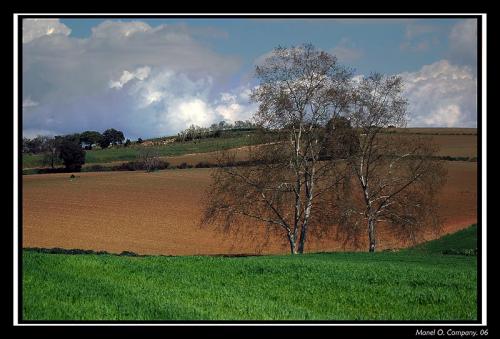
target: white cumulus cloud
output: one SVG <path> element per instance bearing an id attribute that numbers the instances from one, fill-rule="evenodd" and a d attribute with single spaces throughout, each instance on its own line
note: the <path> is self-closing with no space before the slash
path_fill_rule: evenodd
<path id="1" fill-rule="evenodd" d="M 121 98 L 119 102 L 128 107 L 120 118 L 128 122 L 128 132 L 134 136 L 141 136 L 142 131 L 147 131 L 152 135 L 171 135 L 192 125 L 207 127 L 222 120 L 231 122 L 250 119 L 256 109 L 256 105 L 248 102 L 251 90 L 250 85 L 240 86 L 230 91 L 224 91 L 218 92 L 215 87 L 214 79 L 210 76 L 200 77 L 195 77 L 163 67 L 150 69 L 150 76 L 146 77 L 141 81 L 130 82 L 130 85 L 113 87 L 113 92 Z M 125 79 L 132 79 L 128 74 Z"/>
<path id="2" fill-rule="evenodd" d="M 23 131 L 47 130 L 62 134 L 89 129 L 101 131 L 111 127 L 123 130 L 127 137 L 150 137 L 173 134 L 193 123 L 200 124 L 220 118 L 215 109 L 215 103 L 223 90 L 220 84 L 225 82 L 242 63 L 238 57 L 224 55 L 214 51 L 205 43 L 198 41 L 198 37 L 225 38 L 223 34 L 214 29 L 191 28 L 186 25 L 161 25 L 154 27 L 139 21 L 133 22 L 105 21 L 93 28 L 90 37 L 82 39 L 72 37 L 56 19 L 49 24 L 55 31 L 47 30 L 47 24 L 32 23 L 32 33 L 24 32 L 33 39 L 23 47 L 23 99 L 30 109 L 29 115 L 23 116 Z"/>
<path id="3" fill-rule="evenodd" d="M 456 63 L 465 64 L 475 67 L 477 62 L 477 19 L 464 19 L 453 26 L 449 36 L 450 46 L 451 60 Z"/>
<path id="4" fill-rule="evenodd" d="M 469 67 L 454 65 L 446 60 L 441 60 L 432 64 L 424 66 L 416 72 L 406 72 L 400 74 L 405 82 L 405 94 L 409 101 L 409 126 L 454 127 L 476 127 L 477 123 L 477 79 Z"/>
<path id="5" fill-rule="evenodd" d="M 122 22 L 110 21 L 108 20 L 93 28 L 92 29 L 92 38 L 97 39 L 101 38 L 103 39 L 128 37 L 136 33 L 141 32 L 146 32 L 152 30 L 151 26 L 143 22 L 137 21 L 130 22 L 126 23 Z"/>
<path id="6" fill-rule="evenodd" d="M 27 43 L 33 40 L 44 36 L 48 36 L 56 34 L 61 34 L 67 36 L 71 33 L 71 29 L 65 25 L 59 22 L 59 19 L 23 19 L 22 25 L 23 37 L 22 36 L 23 43 Z"/>
<path id="7" fill-rule="evenodd" d="M 141 81 L 145 79 L 149 76 L 151 69 L 151 68 L 147 66 L 145 67 L 138 68 L 134 71 L 130 72 L 126 70 L 124 70 L 120 78 L 116 81 L 110 81 L 110 85 L 109 83 L 110 88 L 122 88 L 125 84 L 134 79 L 137 79 Z"/>
<path id="8" fill-rule="evenodd" d="M 241 86 L 231 92 L 224 92 L 220 94 L 220 98 L 215 103 L 215 111 L 226 121 L 232 122 L 250 120 L 259 106 L 255 103 L 251 103 L 250 100 L 251 89 L 249 85 Z"/>

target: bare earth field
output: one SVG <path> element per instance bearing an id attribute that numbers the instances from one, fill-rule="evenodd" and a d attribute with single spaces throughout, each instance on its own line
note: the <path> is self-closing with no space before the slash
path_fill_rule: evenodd
<path id="1" fill-rule="evenodd" d="M 242 235 L 223 234 L 211 227 L 199 227 L 204 192 L 210 182 L 210 169 L 187 169 L 183 170 L 167 170 L 153 173 L 135 172 L 111 172 L 79 173 L 75 179 L 70 179 L 68 174 L 50 174 L 23 176 L 23 212 L 22 216 L 23 234 L 23 247 L 53 247 L 104 250 L 111 252 L 131 251 L 142 254 L 186 255 L 201 254 L 274 253 L 288 253 L 288 244 L 280 237 L 271 237 L 267 244 L 260 247 L 254 237 L 264 232 L 264 227 L 248 224 L 249 233 Z M 449 174 L 448 182 L 441 196 L 442 213 L 445 223 L 442 233 L 449 233 L 464 228 L 477 221 L 477 162 L 447 162 Z M 333 231 L 322 241 L 312 236 L 305 247 L 307 252 L 342 250 L 343 246 Z M 404 246 L 397 239 L 388 235 L 380 239 L 379 249 L 394 248 Z M 426 239 L 435 238 L 437 234 L 428 234 Z M 198 154 L 197 161 L 202 160 Z"/>
<path id="2" fill-rule="evenodd" d="M 440 127 L 436 128 L 428 127 L 412 127 L 408 128 L 389 128 L 388 131 L 399 133 L 411 134 L 442 135 L 477 135 L 477 128 L 454 128 Z"/>
<path id="3" fill-rule="evenodd" d="M 460 157 L 477 157 L 477 135 L 433 135 L 429 136 L 432 140 L 439 148 L 437 155 L 443 156 Z"/>

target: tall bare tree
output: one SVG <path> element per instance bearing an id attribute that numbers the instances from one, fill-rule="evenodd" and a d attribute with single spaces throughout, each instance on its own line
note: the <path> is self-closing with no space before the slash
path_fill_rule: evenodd
<path id="1" fill-rule="evenodd" d="M 54 165 L 59 165 L 62 163 L 60 158 L 59 157 L 59 149 L 61 141 L 61 137 L 55 137 L 53 138 L 47 138 L 45 144 L 45 152 L 42 161 L 44 165 L 50 165 L 52 169 L 56 166 Z"/>
<path id="2" fill-rule="evenodd" d="M 222 166 L 214 173 L 214 182 L 209 193 L 204 222 L 223 220 L 226 227 L 237 227 L 236 216 L 242 216 L 254 219 L 281 230 L 288 240 L 291 254 L 303 253 L 314 207 L 315 199 L 333 187 L 337 180 L 333 170 L 334 162 L 319 161 L 325 124 L 333 118 L 343 114 L 349 103 L 351 72 L 338 64 L 335 57 L 325 52 L 317 50 L 311 45 L 307 44 L 298 47 L 286 48 L 278 47 L 262 66 L 256 67 L 256 75 L 261 84 L 252 92 L 252 100 L 259 103 L 259 108 L 254 118 L 258 125 L 274 134 L 273 139 L 251 150 L 251 166 Z"/>
<path id="3" fill-rule="evenodd" d="M 340 215 L 341 229 L 346 230 L 352 236 L 364 228 L 363 223 L 367 228 L 370 252 L 375 251 L 377 244 L 377 225 L 384 221 L 395 233 L 413 241 L 428 228 L 438 228 L 440 223 L 437 213 L 437 203 L 436 194 L 445 181 L 446 172 L 441 163 L 432 158 L 437 150 L 428 139 L 403 135 L 383 134 L 384 128 L 391 126 L 405 127 L 406 123 L 406 114 L 407 100 L 402 96 L 403 86 L 401 78 L 396 76 L 386 77 L 379 74 L 374 74 L 363 79 L 356 85 L 352 98 L 350 121 L 354 128 L 359 134 L 359 149 L 347 160 L 349 172 L 355 180 L 348 179 L 343 182 L 344 189 L 337 192 L 343 196 L 335 202 Z"/>

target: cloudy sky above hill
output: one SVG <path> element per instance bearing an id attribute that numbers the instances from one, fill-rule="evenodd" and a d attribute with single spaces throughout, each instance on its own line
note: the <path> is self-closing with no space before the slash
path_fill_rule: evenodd
<path id="1" fill-rule="evenodd" d="M 192 124 L 206 126 L 223 119 L 229 121 L 250 119 L 257 106 L 249 102 L 250 91 L 256 84 L 253 74 L 254 67 L 278 45 L 289 46 L 309 42 L 336 55 L 342 63 L 354 68 L 357 76 L 376 71 L 388 74 L 399 74 L 405 79 L 409 108 L 410 126 L 462 127 L 477 127 L 476 95 L 477 77 L 477 32 L 475 19 L 309 19 L 305 20 L 229 19 L 187 19 L 106 19 L 24 19 L 22 30 L 23 56 L 22 74 L 23 86 L 23 134 L 27 137 L 62 134 L 87 130 L 103 130 L 111 127 L 123 130 L 130 139 L 172 135 Z"/>

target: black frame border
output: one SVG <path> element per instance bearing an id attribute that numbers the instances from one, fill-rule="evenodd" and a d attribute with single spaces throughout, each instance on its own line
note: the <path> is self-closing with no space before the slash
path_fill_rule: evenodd
<path id="1" fill-rule="evenodd" d="M 177 14 L 173 15 L 144 13 L 134 14 L 94 14 L 88 13 L 70 14 L 51 12 L 51 14 L 40 13 L 27 15 L 17 14 L 18 31 L 13 33 L 18 35 L 17 57 L 18 71 L 17 101 L 18 115 L 18 180 L 17 184 L 18 194 L 18 284 L 18 325 L 68 325 L 72 324 L 91 325 L 84 327 L 90 329 L 96 325 L 168 325 L 215 325 L 213 326 L 195 326 L 199 329 L 215 327 L 219 329 L 222 327 L 235 329 L 241 326 L 223 326 L 228 324 L 235 325 L 243 325 L 245 331 L 252 332 L 253 325 L 266 325 L 267 330 L 271 328 L 278 329 L 284 325 L 297 325 L 294 331 L 299 333 L 303 327 L 320 326 L 334 327 L 336 332 L 343 325 L 349 325 L 369 329 L 383 329 L 387 330 L 386 325 L 410 325 L 395 327 L 411 329 L 413 334 L 416 328 L 426 329 L 430 326 L 439 329 L 451 328 L 450 325 L 460 325 L 469 327 L 473 330 L 479 330 L 479 326 L 483 322 L 482 305 L 482 263 L 483 253 L 482 238 L 483 220 L 482 213 L 483 209 L 482 200 L 483 189 L 482 184 L 482 135 L 482 113 L 483 105 L 482 98 L 483 88 L 482 84 L 483 56 L 482 40 L 483 36 L 483 15 L 471 14 L 446 14 L 438 13 L 433 15 L 427 14 L 397 14 L 393 15 L 383 14 L 362 15 L 358 14 L 337 15 L 323 14 L 299 14 L 289 13 L 281 14 L 271 13 L 267 15 L 259 14 L 230 14 L 226 15 L 205 13 L 197 15 L 191 14 Z M 22 304 L 23 294 L 22 283 L 23 279 L 22 258 L 23 248 L 22 221 L 22 155 L 19 147 L 22 143 L 22 57 L 23 50 L 22 35 L 22 20 L 30 18 L 104 19 L 254 19 L 373 19 L 477 19 L 478 38 L 477 43 L 478 54 L 477 67 L 477 99 L 478 173 L 477 177 L 478 229 L 477 282 L 478 287 L 477 302 L 477 320 L 463 321 L 452 320 L 448 321 L 435 320 L 419 321 L 380 321 L 376 320 L 358 321 L 256 321 L 251 320 L 241 321 L 113 321 L 106 320 L 98 321 L 86 321 L 70 320 L 62 321 L 22 320 Z M 125 326 L 126 332 L 133 329 L 129 326 Z M 97 330 L 101 332 L 104 327 L 98 326 Z M 369 326 L 358 326 L 365 323 Z M 185 326 L 174 326 L 178 328 Z M 107 326 L 112 328 L 117 326 Z"/>

